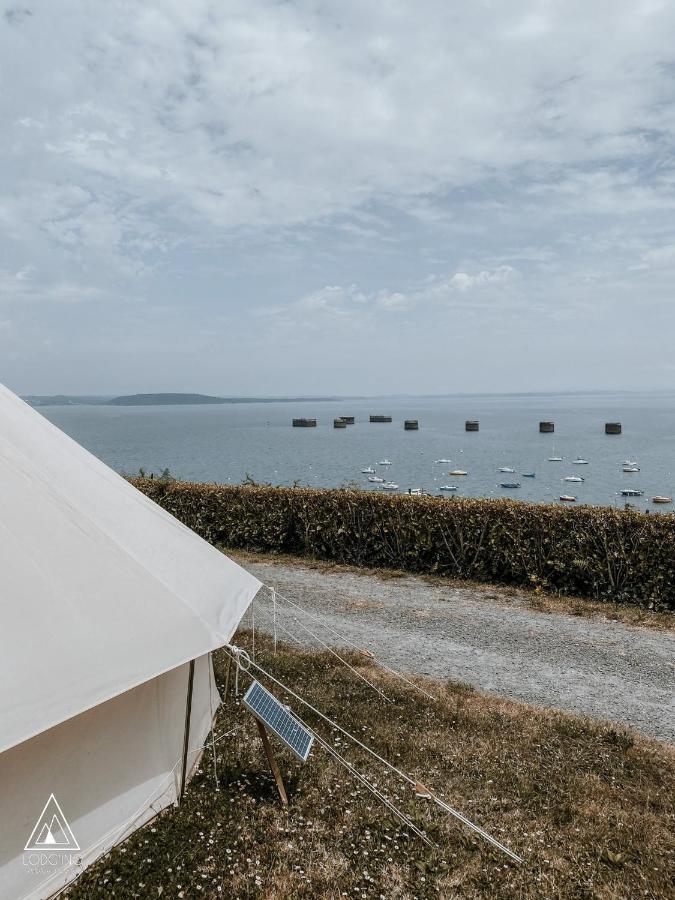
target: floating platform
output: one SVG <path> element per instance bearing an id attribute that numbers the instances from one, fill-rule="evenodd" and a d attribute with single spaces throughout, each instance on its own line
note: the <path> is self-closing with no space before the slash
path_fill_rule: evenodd
<path id="1" fill-rule="evenodd" d="M 419 424 L 418 420 L 414 420 L 410 419 L 404 421 L 404 430 L 419 430 Z"/>
<path id="2" fill-rule="evenodd" d="M 392 416 L 382 415 L 370 415 L 368 420 L 372 423 L 392 423 Z"/>
<path id="3" fill-rule="evenodd" d="M 293 427 L 317 427 L 317 420 L 314 418 L 293 418 L 292 423 Z"/>
<path id="4" fill-rule="evenodd" d="M 342 429 L 346 429 L 347 427 L 347 422 L 342 419 L 343 418 L 338 418 L 334 419 L 333 427 L 335 428 Z"/>
<path id="5" fill-rule="evenodd" d="M 620 422 L 606 422 L 605 425 L 605 434 L 612 435 L 616 435 L 621 434 L 622 430 L 622 426 Z"/>
<path id="6" fill-rule="evenodd" d="M 355 417 L 353 416 L 339 416 L 338 419 L 343 422 L 347 425 L 353 425 L 355 422 Z"/>
<path id="7" fill-rule="evenodd" d="M 465 420 L 465 432 L 479 432 L 479 420 Z"/>
<path id="8" fill-rule="evenodd" d="M 554 433 L 555 429 L 555 423 L 551 421 L 540 421 L 539 426 L 539 433 Z"/>

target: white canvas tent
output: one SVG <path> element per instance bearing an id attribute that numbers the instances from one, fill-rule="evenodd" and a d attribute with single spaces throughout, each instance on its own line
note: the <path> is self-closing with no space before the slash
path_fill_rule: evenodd
<path id="1" fill-rule="evenodd" d="M 195 766 L 219 702 L 209 652 L 228 642 L 261 583 L 176 520 L 0 385 L 0 899 L 50 897 L 94 860 L 177 799 L 181 775 L 190 661 L 195 661 L 189 729 L 189 767 Z M 78 847 L 66 846 L 58 815 L 51 844 L 49 828 L 33 838 L 34 829 L 52 793 Z"/>

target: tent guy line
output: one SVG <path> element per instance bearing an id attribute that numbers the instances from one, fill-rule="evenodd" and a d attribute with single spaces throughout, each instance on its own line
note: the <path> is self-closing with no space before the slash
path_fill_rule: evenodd
<path id="1" fill-rule="evenodd" d="M 274 588 L 263 582 L 263 587 L 272 592 L 274 608 L 276 612 L 276 598 L 280 599 L 303 613 L 345 644 L 357 652 L 375 661 L 380 668 L 402 681 L 415 690 L 433 700 L 437 701 L 438 697 L 418 685 L 402 673 L 383 662 L 372 650 L 361 647 L 355 644 L 345 635 L 326 623 L 319 617 L 288 597 L 280 593 Z M 261 590 L 252 602 L 260 599 Z"/>
<path id="2" fill-rule="evenodd" d="M 337 651 L 326 643 L 307 626 L 291 613 L 284 610 L 300 628 L 306 632 L 312 637 L 326 650 L 332 655 L 336 657 L 342 664 L 374 691 L 387 703 L 392 703 L 391 699 L 379 688 L 345 660 Z M 252 616 L 252 646 L 255 647 L 255 620 L 253 612 L 255 597 L 251 604 Z M 255 662 L 255 656 L 253 651 L 253 659 Z M 288 633 L 287 629 L 283 629 Z"/>
<path id="3" fill-rule="evenodd" d="M 258 663 L 253 661 L 245 650 L 235 645 L 229 644 L 224 648 L 231 654 L 235 664 L 251 677 L 250 669 L 254 668 L 318 716 L 332 727 L 339 731 L 375 759 L 414 788 L 418 796 L 430 799 L 441 808 L 502 852 L 515 862 L 524 863 L 523 859 L 479 826 L 432 792 L 426 786 L 399 769 L 365 744 L 278 679 Z"/>

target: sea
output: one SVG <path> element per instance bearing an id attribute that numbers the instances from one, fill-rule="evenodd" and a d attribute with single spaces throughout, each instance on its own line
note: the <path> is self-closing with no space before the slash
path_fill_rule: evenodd
<path id="1" fill-rule="evenodd" d="M 623 507 L 627 502 L 636 508 L 668 512 L 674 507 L 656 507 L 650 499 L 655 495 L 675 496 L 675 393 L 614 393 L 404 397 L 286 402 L 259 402 L 213 405 L 124 407 L 100 405 L 41 406 L 38 411 L 111 467 L 124 474 L 168 471 L 180 480 L 237 484 L 249 479 L 261 483 L 323 487 L 352 486 L 382 492 L 382 485 L 369 482 L 361 470 L 368 467 L 397 486 L 400 493 L 415 489 L 442 496 L 499 497 L 558 504 L 563 493 L 577 497 L 577 503 Z M 316 417 L 317 428 L 292 427 L 293 417 Z M 333 428 L 334 417 L 353 415 L 356 423 L 344 429 Z M 621 435 L 605 435 L 604 424 L 609 421 L 622 422 Z M 392 423 L 369 423 L 369 414 L 391 415 Z M 539 421 L 554 421 L 554 434 L 540 434 Z M 620 493 L 625 487 L 645 491 L 642 497 L 625 498 Z M 465 432 L 466 419 L 479 419 L 479 432 Z M 404 419 L 418 419 L 419 431 L 404 431 Z M 627 459 L 638 464 L 639 472 L 623 473 L 622 466 Z M 562 480 L 568 475 L 583 476 L 584 482 L 570 483 Z M 453 494 L 440 492 L 441 485 L 457 485 Z M 467 471 L 465 476 L 448 475 L 453 468 Z M 500 487 L 503 482 L 519 482 L 519 488 Z M 563 462 L 548 462 L 549 456 L 563 456 Z M 587 465 L 573 464 L 577 456 L 587 460 Z M 499 472 L 501 466 L 515 469 L 513 474 Z"/>

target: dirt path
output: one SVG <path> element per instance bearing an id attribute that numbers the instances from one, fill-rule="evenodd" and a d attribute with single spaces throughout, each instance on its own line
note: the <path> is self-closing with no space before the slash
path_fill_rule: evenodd
<path id="1" fill-rule="evenodd" d="M 344 571 L 326 573 L 296 564 L 247 560 L 244 564 L 255 575 L 359 646 L 373 650 L 383 662 L 401 671 L 463 681 L 500 696 L 631 725 L 643 733 L 667 741 L 675 742 L 675 635 L 611 622 L 534 611 L 512 599 L 507 603 L 487 598 L 484 591 L 432 585 L 414 576 L 391 580 Z M 270 632 L 272 622 L 270 593 L 264 590 L 256 601 L 256 627 Z M 282 602 L 278 603 L 278 622 L 285 625 L 303 643 L 317 645 L 288 614 L 281 615 Z M 342 642 L 304 615 L 292 613 L 334 647 Z M 280 639 L 288 636 L 278 627 Z"/>

